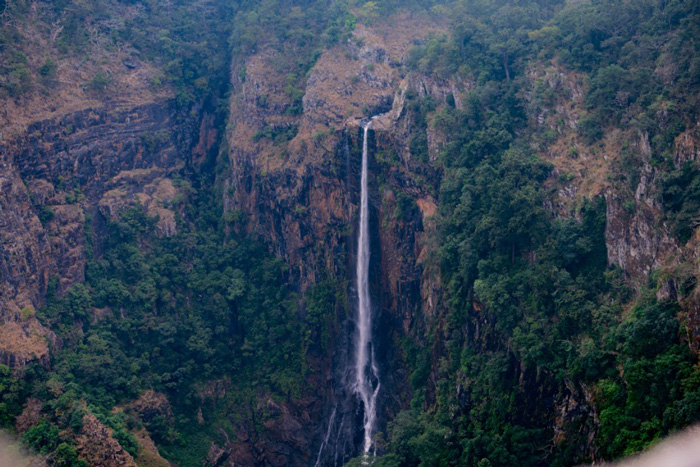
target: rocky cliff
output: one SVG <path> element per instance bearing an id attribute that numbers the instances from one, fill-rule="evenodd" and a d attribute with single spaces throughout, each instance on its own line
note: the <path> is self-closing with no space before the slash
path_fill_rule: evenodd
<path id="1" fill-rule="evenodd" d="M 50 295 L 61 295 L 84 279 L 87 260 L 98 252 L 108 233 L 104 227 L 127 207 L 139 205 L 155 219 L 156 237 L 175 237 L 186 218 L 181 201 L 190 188 L 185 179 L 202 167 L 216 172 L 215 190 L 223 206 L 223 231 L 260 240 L 289 267 L 286 279 L 298 302 L 293 311 L 303 317 L 306 295 L 328 280 L 340 299 L 331 314 L 330 345 L 310 348 L 303 393 L 284 397 L 263 391 L 229 402 L 235 383 L 226 378 L 199 384 L 191 404 L 201 426 L 221 404 L 233 407 L 208 450 L 207 465 L 320 465 L 343 462 L 358 454 L 358 405 L 346 379 L 353 347 L 354 273 L 363 120 L 376 116 L 370 136 L 371 285 L 377 319 L 374 331 L 382 381 L 379 446 L 387 432 L 387 423 L 411 403 L 411 374 L 420 364 L 411 346 L 426 346 L 426 388 L 420 405 L 428 410 L 436 401 L 448 346 L 461 339 L 489 352 L 498 347 L 511 348 L 510 336 L 497 335 L 495 313 L 475 290 L 466 292 L 469 317 L 452 330 L 438 257 L 438 219 L 445 147 L 453 142 L 443 123 L 449 109 L 468 110 L 470 93 L 484 84 L 407 67 L 411 49 L 445 33 L 448 20 L 437 10 L 429 15 L 400 14 L 356 25 L 350 36 L 318 53 L 304 76 L 302 98 L 282 63 L 283 48 L 267 43 L 249 54 L 234 54 L 229 79 L 228 116 L 224 136 L 208 101 L 183 110 L 169 90 L 156 93 L 148 83 L 158 73 L 131 51 L 119 50 L 105 56 L 115 83 L 106 95 L 77 86 L 64 88 L 55 104 L 38 100 L 12 101 L 1 115 L 0 172 L 0 363 L 21 369 L 34 359 L 49 367 L 51 348 L 60 348 L 62 342 L 34 317 Z M 696 227 L 688 243 L 678 241 L 663 205 L 662 178 L 647 131 L 610 126 L 595 143 L 580 135 L 589 83 L 583 74 L 543 58 L 528 63 L 522 81 L 524 132 L 533 136 L 527 149 L 551 165 L 544 205 L 550 218 L 582 220 L 582 204 L 604 202 L 604 238 L 608 264 L 620 268 L 627 284 L 637 293 L 653 282 L 660 298 L 680 303 L 692 351 L 700 350 L 700 307 L 691 283 L 696 283 L 700 238 Z M 594 438 L 600 422 L 594 388 L 566 376 L 560 388 L 543 369 L 512 358 L 507 371 L 534 407 L 532 418 L 551 419 L 555 447 L 574 442 L 578 458 L 598 458 Z M 133 465 L 135 461 L 96 418 L 89 414 L 76 440 L 82 457 L 96 464 Z M 172 425 L 174 417 L 166 396 L 149 391 L 129 407 L 145 425 L 159 416 Z M 698 164 L 700 138 L 697 125 L 676 136 L 671 157 L 678 171 L 687 162 Z M 455 396 L 449 414 L 468 412 L 468 380 L 444 390 Z M 151 463 L 164 464 L 147 431 L 137 437 Z M 87 70 L 63 69 L 59 75 L 87 81 L 97 68 Z M 520 252 L 530 265 L 537 263 L 535 251 Z M 119 310 L 93 310 L 95 320 Z M 147 400 L 168 408 L 154 415 Z M 663 108 L 656 117 L 666 119 Z"/>
<path id="2" fill-rule="evenodd" d="M 410 399 L 404 356 L 397 342 L 405 336 L 420 336 L 427 319 L 434 326 L 440 321 L 443 293 L 437 268 L 431 268 L 432 234 L 441 174 L 439 155 L 448 138 L 433 121 L 444 106 L 464 107 L 463 98 L 476 83 L 448 80 L 402 68 L 409 49 L 440 25 L 399 17 L 375 27 L 358 26 L 350 40 L 323 52 L 308 74 L 301 115 L 290 115 L 291 102 L 284 95 L 285 80 L 274 69 L 276 51 L 264 50 L 236 64 L 231 72 L 234 92 L 230 102 L 229 148 L 230 174 L 224 177 L 226 211 L 240 215 L 236 228 L 262 236 L 273 251 L 292 265 L 292 278 L 302 292 L 329 274 L 351 283 L 358 198 L 359 120 L 381 114 L 373 129 L 371 167 L 374 297 L 381 316 L 376 331 L 387 337 L 380 346 L 389 388 L 383 406 L 385 421 Z M 681 257 L 693 256 L 693 243 L 682 249 L 671 233 L 660 199 L 658 171 L 653 167 L 649 136 L 629 129 L 612 129 L 595 145 L 582 138 L 579 126 L 586 113 L 583 100 L 588 90 L 584 77 L 553 62 L 537 62 L 528 67 L 527 116 L 532 132 L 548 135 L 546 141 L 532 140 L 533 149 L 555 168 L 546 184 L 554 194 L 547 201 L 550 212 L 557 217 L 578 216 L 583 200 L 605 200 L 605 244 L 609 263 L 622 269 L 630 285 L 639 290 L 655 271 L 677 267 Z M 519 377 L 523 387 L 541 394 L 541 402 L 556 414 L 557 444 L 576 437 L 583 457 L 597 456 L 593 441 L 597 420 L 591 388 L 571 383 L 563 391 L 545 387 L 540 375 L 523 368 Z M 335 417 L 342 376 L 332 370 L 341 367 L 349 349 L 347 338 L 323 362 L 318 370 L 328 375 L 326 388 L 309 420 L 297 423 L 316 428 L 316 440 L 323 440 L 323 422 Z M 697 141 L 692 130 L 677 137 L 674 155 L 678 167 L 697 156 Z M 409 107 L 407 96 L 430 97 L 436 106 L 421 124 Z M 416 127 L 424 124 L 428 159 L 419 161 L 411 151 Z M 633 180 L 621 177 L 629 160 L 640 167 Z M 661 287 L 672 295 L 677 283 Z M 690 323 L 696 323 L 695 311 L 690 311 Z M 346 294 L 353 297 L 352 286 L 346 285 Z M 348 330 L 342 327 L 335 331 L 341 335 Z M 480 314 L 477 296 L 475 314 Z"/>
<path id="3" fill-rule="evenodd" d="M 86 228 L 99 237 L 105 219 L 115 218 L 123 207 L 137 203 L 144 205 L 150 214 L 158 217 L 158 231 L 165 236 L 176 234 L 177 228 L 172 202 L 178 192 L 170 177 L 182 170 L 189 160 L 190 134 L 197 134 L 191 128 L 176 121 L 173 101 L 163 100 L 135 106 L 119 106 L 105 105 L 31 123 L 23 136 L 1 142 L 3 171 L 1 249 L 2 292 L 0 304 L 4 335 L 13 336 L 1 341 L 4 361 L 19 367 L 33 355 L 46 360 L 48 348 L 44 336 L 51 336 L 34 320 L 33 311 L 42 305 L 52 277 L 56 279 L 55 291 L 60 294 L 74 284 L 83 281 L 86 256 Z"/>
<path id="4" fill-rule="evenodd" d="M 429 251 L 424 231 L 432 226 L 436 200 L 437 170 L 427 161 L 412 160 L 408 142 L 412 116 L 405 108 L 405 94 L 429 95 L 444 103 L 447 96 L 465 90 L 462 84 L 436 81 L 426 76 L 404 75 L 402 69 L 412 45 L 427 34 L 441 30 L 440 21 L 402 17 L 371 27 L 358 25 L 349 40 L 324 51 L 309 71 L 301 115 L 290 115 L 291 101 L 284 95 L 285 77 L 275 70 L 275 50 L 262 50 L 233 66 L 228 139 L 230 170 L 223 176 L 225 209 L 239 219 L 233 227 L 262 237 L 272 250 L 290 264 L 292 280 L 302 292 L 328 277 L 339 279 L 352 308 L 354 294 L 352 285 L 358 205 L 361 150 L 360 119 L 383 115 L 374 123 L 371 140 L 370 184 L 373 302 L 379 319 L 375 332 L 386 337 L 379 343 L 386 381 L 382 404 L 385 420 L 407 402 L 406 377 L 394 339 L 413 332 L 422 325 L 424 315 L 434 315 L 439 301 L 438 278 L 424 273 Z M 337 344 L 329 355 L 320 355 L 318 370 L 321 386 L 316 386 L 313 409 L 305 419 L 289 408 L 282 409 L 290 422 L 272 426 L 266 444 L 284 444 L 294 426 L 305 427 L 315 434 L 303 451 L 314 456 L 320 442 L 331 433 L 335 439 L 342 423 L 354 424 L 353 420 L 341 421 L 346 414 L 334 415 L 336 427 L 327 427 L 335 407 L 353 395 L 345 393 L 343 377 L 349 362 L 352 315 L 342 311 L 334 333 Z M 352 447 L 334 446 L 338 453 L 323 452 L 340 460 L 355 453 Z"/>
<path id="5" fill-rule="evenodd" d="M 688 271 L 688 265 L 698 260 L 694 239 L 684 244 L 673 234 L 669 213 L 664 209 L 662 188 L 667 169 L 659 166 L 659 153 L 652 149 L 649 134 L 628 128 L 609 128 L 598 143 L 590 144 L 580 134 L 581 120 L 587 116 L 583 98 L 588 91 L 581 76 L 556 65 L 539 63 L 531 65 L 528 75 L 530 82 L 528 117 L 532 128 L 556 135 L 549 144 L 535 143 L 543 157 L 554 165 L 553 177 L 548 182 L 554 192 L 550 208 L 558 216 L 569 216 L 583 199 L 604 198 L 606 207 L 605 240 L 609 264 L 620 267 L 631 285 L 637 290 L 650 286 L 659 288 L 659 298 L 682 302 L 691 323 L 697 323 L 697 296 L 684 296 L 678 281 L 696 280 L 697 272 Z M 697 166 L 700 129 L 697 123 L 678 134 L 669 145 L 667 154 L 662 155 L 672 161 L 672 166 L 679 170 L 687 163 L 692 167 Z M 668 122 L 668 111 L 664 108 L 657 110 L 655 117 L 660 128 Z M 697 352 L 698 332 L 696 325 L 692 325 L 691 345 Z M 547 103 L 542 102 L 543 92 L 555 97 Z M 655 71 L 661 75 L 665 70 L 660 68 Z"/>

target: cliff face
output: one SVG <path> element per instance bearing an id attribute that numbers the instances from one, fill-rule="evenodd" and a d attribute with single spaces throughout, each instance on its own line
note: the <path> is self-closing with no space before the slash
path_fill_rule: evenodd
<path id="1" fill-rule="evenodd" d="M 450 139 L 431 124 L 434 113 L 427 115 L 426 141 L 429 159 L 417 161 L 409 143 L 418 123 L 409 108 L 407 96 L 431 97 L 438 107 L 449 105 L 462 109 L 464 95 L 476 84 L 444 80 L 414 72 L 403 75 L 399 70 L 412 44 L 439 26 L 399 18 L 379 28 L 359 26 L 350 40 L 323 52 L 308 74 L 301 116 L 289 113 L 291 101 L 284 96 L 285 78 L 274 70 L 275 52 L 267 49 L 235 65 L 232 72 L 233 94 L 230 103 L 229 147 L 230 173 L 223 177 L 225 210 L 236 215 L 235 228 L 262 236 L 273 251 L 290 264 L 294 281 L 302 292 L 329 275 L 344 280 L 352 311 L 352 279 L 359 186 L 360 119 L 382 114 L 373 126 L 370 171 L 373 241 L 373 298 L 379 317 L 377 331 L 387 338 L 378 344 L 387 375 L 387 398 L 382 402 L 385 421 L 411 397 L 397 337 L 418 336 L 426 324 L 440 322 L 443 299 L 439 273 L 431 260 L 431 243 L 440 177 L 439 149 Z M 552 63 L 533 63 L 527 75 L 530 87 L 526 112 L 531 131 L 550 134 L 548 141 L 532 141 L 534 150 L 555 167 L 547 185 L 553 190 L 547 206 L 554 216 L 577 216 L 581 201 L 603 198 L 606 206 L 605 243 L 609 264 L 621 267 L 631 286 L 639 290 L 654 271 L 672 269 L 695 255 L 693 241 L 682 249 L 673 237 L 660 201 L 659 174 L 653 165 L 649 137 L 632 130 L 613 129 L 594 146 L 579 135 L 580 120 L 586 115 L 584 99 L 588 88 L 584 77 Z M 571 383 L 562 391 L 541 387 L 540 376 L 523 369 L 522 384 L 541 394 L 541 401 L 555 414 L 557 443 L 576 438 L 583 457 L 596 457 L 593 437 L 598 423 L 591 388 Z M 326 434 L 317 428 L 334 416 L 343 376 L 337 373 L 347 359 L 352 326 L 335 329 L 339 337 L 333 355 L 322 356 L 318 371 L 326 376 L 325 394 L 314 403 L 308 419 L 297 417 L 294 410 L 284 412 L 297 420 L 293 425 L 315 427 L 318 443 Z M 673 157 L 678 166 L 697 157 L 699 144 L 693 130 L 678 136 Z M 636 178 L 625 180 L 619 175 L 627 157 L 639 164 Z M 264 443 L 282 443 L 289 426 L 278 425 Z M 684 298 L 691 324 L 698 322 L 695 298 Z M 678 284 L 668 283 L 661 288 L 672 299 Z M 698 336 L 690 338 L 697 349 Z"/>
<path id="2" fill-rule="evenodd" d="M 132 456 L 127 452 L 123 448 L 112 436 L 111 430 L 104 426 L 94 415 L 88 414 L 83 418 L 81 433 L 77 439 L 77 444 L 81 459 L 85 460 L 90 465 L 98 465 L 108 467 L 138 467 Z"/>
<path id="3" fill-rule="evenodd" d="M 370 197 L 371 213 L 373 306 L 378 317 L 377 334 L 383 336 L 378 344 L 385 376 L 382 407 L 386 414 L 397 411 L 406 400 L 406 381 L 393 338 L 415 331 L 422 323 L 422 315 L 432 315 L 438 304 L 437 277 L 423 275 L 429 247 L 424 244 L 425 230 L 432 227 L 431 217 L 435 213 L 437 173 L 426 161 L 412 161 L 407 138 L 412 123 L 405 107 L 405 92 L 432 96 L 443 102 L 454 86 L 417 75 L 402 76 L 400 70 L 414 41 L 441 27 L 433 23 L 401 17 L 390 28 L 383 24 L 374 28 L 358 26 L 350 40 L 324 51 L 308 73 L 301 115 L 290 114 L 291 101 L 284 94 L 285 79 L 274 67 L 276 51 L 264 50 L 233 66 L 228 139 L 230 170 L 223 178 L 225 210 L 237 220 L 232 227 L 259 236 L 289 264 L 292 280 L 302 292 L 329 277 L 338 279 L 349 299 L 350 311 L 354 305 L 353 278 L 361 157 L 360 119 L 382 114 L 370 134 Z M 312 456 L 325 436 L 335 437 L 340 425 L 355 423 L 338 413 L 335 427 L 326 426 L 335 409 L 353 395 L 345 392 L 343 379 L 352 345 L 352 311 L 338 315 L 332 352 L 319 356 L 317 371 L 320 382 L 308 416 L 284 407 L 284 422 L 270 426 L 269 437 L 250 449 L 265 450 L 293 436 L 294 426 L 313 431 L 315 439 L 303 449 Z M 354 454 L 351 447 L 333 447 L 339 456 Z"/>
<path id="4" fill-rule="evenodd" d="M 555 192 L 550 209 L 557 215 L 569 216 L 580 199 L 603 197 L 606 203 L 606 225 L 605 236 L 609 263 L 620 267 L 636 288 L 646 285 L 650 272 L 678 264 L 681 257 L 689 255 L 673 236 L 661 202 L 660 179 L 664 174 L 653 164 L 653 152 L 648 134 L 625 128 L 610 128 L 598 144 L 589 144 L 579 135 L 579 127 L 586 114 L 584 99 L 587 90 L 582 76 L 553 64 L 532 64 L 528 74 L 530 83 L 528 115 L 531 127 L 542 133 L 549 131 L 555 136 L 550 144 L 535 142 L 535 147 L 539 146 L 540 154 L 554 165 L 553 177 L 549 182 Z M 677 135 L 670 155 L 676 168 L 681 168 L 684 163 L 697 161 L 698 153 L 698 125 Z M 661 125 L 666 118 L 661 111 L 656 115 Z M 552 96 L 543 100 L 543 95 Z"/>
<path id="5" fill-rule="evenodd" d="M 445 299 L 435 252 L 442 149 L 451 139 L 433 123 L 441 108 L 464 109 L 466 94 L 478 84 L 404 70 L 410 49 L 430 33 L 443 33 L 446 20 L 398 16 L 372 26 L 358 25 L 350 39 L 324 50 L 307 73 L 301 108 L 279 63 L 280 52 L 271 46 L 233 62 L 223 169 L 217 173 L 227 229 L 262 239 L 289 267 L 290 284 L 303 295 L 328 278 L 335 280 L 346 302 L 327 313 L 334 315 L 330 347 L 311 355 L 306 392 L 299 397 L 257 393 L 230 418 L 233 436 L 209 448 L 209 465 L 308 465 L 317 461 L 343 461 L 357 454 L 357 427 L 362 419 L 346 379 L 353 350 L 354 278 L 363 120 L 377 115 L 370 133 L 371 277 L 377 353 L 382 379 L 380 430 L 411 400 L 409 373 L 413 368 L 402 342 L 425 337 L 427 328 L 435 332 L 437 341 L 431 355 L 435 368 L 445 353 L 441 326 L 445 320 Z M 30 100 L 15 123 L 11 116 L 20 106 L 8 104 L 0 116 L 5 132 L 0 141 L 0 362 L 18 368 L 35 359 L 49 365 L 49 343 L 61 343 L 35 319 L 33 311 L 43 304 L 49 288 L 60 294 L 82 280 L 92 238 L 105 238 L 104 221 L 118 218 L 122 209 L 138 203 L 157 219 L 157 236 L 175 236 L 181 216 L 176 201 L 185 189 L 175 176 L 203 163 L 216 147 L 218 137 L 214 117 L 196 108 L 189 117 L 177 116 L 173 100 L 150 92 L 145 82 L 152 71 L 145 63 L 117 72 L 126 56 L 110 56 L 118 92 L 99 98 L 76 87 L 55 105 Z M 674 238 L 660 200 L 659 180 L 647 134 L 614 128 L 594 146 L 580 137 L 578 130 L 585 111 L 586 78 L 552 63 L 535 63 L 528 69 L 527 127 L 536 134 L 549 134 L 548 141 L 533 140 L 531 148 L 554 167 L 547 207 L 552 216 L 578 216 L 583 199 L 605 200 L 605 244 L 609 263 L 622 269 L 629 284 L 640 290 L 652 277 L 661 283 L 659 294 L 682 303 L 694 352 L 700 350 L 700 307 L 697 293 L 683 295 L 679 274 L 691 281 L 700 275 L 691 267 L 700 257 L 700 237 L 697 231 L 684 247 Z M 538 370 L 516 361 L 512 369 L 524 394 L 532 395 L 539 418 L 553 417 L 555 444 L 575 440 L 582 457 L 597 457 L 593 439 L 599 421 L 591 388 L 567 380 L 560 391 Z M 98 420 L 90 418 L 78 440 L 82 456 L 104 464 L 133 465 L 133 461 Z M 696 126 L 677 137 L 672 156 L 677 168 L 700 157 L 700 137 Z M 461 330 L 464 339 L 488 340 L 487 315 L 478 297 L 473 297 L 471 322 Z M 620 166 L 629 154 L 640 163 L 635 177 L 622 180 Z M 434 108 L 422 115 L 411 105 L 414 98 L 429 98 Z M 226 395 L 230 382 L 206 395 L 213 406 Z M 431 370 L 425 404 L 430 405 L 436 391 L 436 370 Z M 416 151 L 415 132 L 424 132 L 425 156 Z M 63 75 L 88 80 L 76 71 L 64 70 Z M 164 463 L 154 447 L 155 462 Z M 145 433 L 141 443 L 153 444 Z"/>
<path id="6" fill-rule="evenodd" d="M 0 301 L 1 332 L 7 337 L 0 342 L 3 360 L 12 366 L 21 366 L 33 356 L 47 360 L 48 345 L 45 338 L 52 336 L 33 318 L 33 311 L 42 305 L 51 277 L 55 277 L 58 294 L 83 279 L 86 256 L 86 226 L 98 234 L 104 219 L 118 216 L 120 209 L 136 202 L 143 204 L 150 214 L 159 216 L 157 228 L 162 236 L 176 233 L 175 213 L 167 207 L 179 190 L 167 178 L 182 169 L 187 161 L 183 148 L 189 147 L 189 129 L 174 123 L 175 108 L 171 101 L 164 100 L 131 107 L 96 107 L 29 124 L 25 135 L 2 142 L 1 163 L 3 168 L 0 204 L 3 213 L 0 223 L 0 270 L 2 274 Z"/>

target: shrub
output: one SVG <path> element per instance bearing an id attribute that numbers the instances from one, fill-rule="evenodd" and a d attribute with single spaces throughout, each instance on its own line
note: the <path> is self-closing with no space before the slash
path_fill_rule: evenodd
<path id="1" fill-rule="evenodd" d="M 101 92 L 106 90 L 109 85 L 113 82 L 113 78 L 107 72 L 100 70 L 95 75 L 92 80 L 88 84 L 88 88 L 92 90 L 99 91 Z"/>
<path id="2" fill-rule="evenodd" d="M 29 307 L 24 307 L 20 312 L 21 319 L 24 321 L 28 321 L 30 319 L 35 316 L 35 311 L 33 308 Z"/>

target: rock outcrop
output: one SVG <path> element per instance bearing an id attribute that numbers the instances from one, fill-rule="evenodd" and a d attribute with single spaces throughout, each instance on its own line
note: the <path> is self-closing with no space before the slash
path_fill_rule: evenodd
<path id="1" fill-rule="evenodd" d="M 419 96 L 430 95 L 443 104 L 452 95 L 457 105 L 469 85 L 416 74 L 402 77 L 400 69 L 415 41 L 442 27 L 436 23 L 404 17 L 375 27 L 357 26 L 352 38 L 323 52 L 308 74 L 301 115 L 287 113 L 291 103 L 283 91 L 286 77 L 274 68 L 276 51 L 266 49 L 233 66 L 228 139 L 230 170 L 223 178 L 225 210 L 236 220 L 231 227 L 263 238 L 273 252 L 289 263 L 292 281 L 302 293 L 328 276 L 351 282 L 359 192 L 362 119 L 381 114 L 371 133 L 370 184 L 373 302 L 382 339 L 377 351 L 387 368 L 382 408 L 386 416 L 398 410 L 410 396 L 393 339 L 416 331 L 423 324 L 423 316 L 435 315 L 439 302 L 439 277 L 424 272 L 429 253 L 425 230 L 434 227 L 431 217 L 435 214 L 437 173 L 429 161 L 413 160 L 408 142 L 412 121 L 404 106 L 406 91 Z M 348 324 L 342 324 L 336 331 L 335 345 L 330 354 L 319 356 L 314 395 L 279 406 L 279 416 L 265 423 L 265 435 L 257 438 L 244 429 L 237 441 L 212 451 L 213 459 L 225 455 L 229 462 L 246 463 L 263 457 L 273 465 L 290 454 L 289 448 L 294 445 L 293 465 L 304 465 L 316 454 L 323 437 L 353 423 L 351 413 L 336 416 L 336 427 L 327 427 L 333 406 L 343 406 L 342 381 L 350 341 Z M 429 138 L 433 162 L 440 148 L 440 135 L 432 132 Z M 355 454 L 347 444 L 337 458 Z M 380 160 L 379 154 L 393 154 L 391 162 Z M 346 290 L 350 307 L 355 299 L 351 289 Z M 346 323 L 349 316 L 338 316 L 338 322 Z"/>
<path id="2" fill-rule="evenodd" d="M 640 171 L 639 181 L 634 191 L 634 199 L 629 199 L 626 192 L 611 186 L 605 191 L 607 225 L 605 233 L 609 263 L 619 266 L 637 283 L 645 282 L 652 270 L 661 267 L 678 248 L 665 223 L 663 210 L 660 204 L 654 170 L 650 164 L 651 152 L 647 135 L 640 135 L 634 148 L 638 153 L 638 158 L 643 164 Z"/>
<path id="3" fill-rule="evenodd" d="M 124 450 L 121 446 L 112 436 L 111 430 L 103 425 L 93 414 L 86 414 L 83 419 L 83 424 L 80 435 L 76 439 L 79 457 L 91 466 L 112 467 L 138 467 L 133 458 L 129 453 Z"/>
<path id="4" fill-rule="evenodd" d="M 43 304 L 50 277 L 57 277 L 59 294 L 84 279 L 86 222 L 97 233 L 106 219 L 115 219 L 125 207 L 141 203 L 149 215 L 158 217 L 157 228 L 160 235 L 169 236 L 177 232 L 175 205 L 186 186 L 174 184 L 170 177 L 183 169 L 189 158 L 187 151 L 197 127 L 190 127 L 187 119 L 175 121 L 176 110 L 172 101 L 163 100 L 130 107 L 96 107 L 29 124 L 24 135 L 0 143 L 0 187 L 0 335 L 0 359 L 13 366 L 21 366 L 36 357 L 48 362 L 48 342 L 54 338 L 32 317 L 23 321 L 19 314 L 22 309 L 35 310 Z M 210 150 L 211 144 L 203 141 L 202 151 Z"/>

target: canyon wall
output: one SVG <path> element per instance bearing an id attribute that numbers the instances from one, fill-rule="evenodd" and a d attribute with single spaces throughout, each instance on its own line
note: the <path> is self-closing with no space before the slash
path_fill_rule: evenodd
<path id="1" fill-rule="evenodd" d="M 276 66 L 279 51 L 270 46 L 244 57 L 233 58 L 227 120 L 221 149 L 217 122 L 201 105 L 182 116 L 171 96 L 143 94 L 143 86 L 128 95 L 64 104 L 65 112 L 40 110 L 24 116 L 0 142 L 0 362 L 17 369 L 36 359 L 49 366 L 49 347 L 62 345 L 33 315 L 51 293 L 62 294 L 83 279 L 93 239 L 106 236 L 105 220 L 118 218 L 121 209 L 138 203 L 157 219 L 157 236 L 175 236 L 183 216 L 176 201 L 186 188 L 180 178 L 220 152 L 217 177 L 227 230 L 258 238 L 289 266 L 288 284 L 302 295 L 331 279 L 346 301 L 335 309 L 330 347 L 312 356 L 307 389 L 301 397 L 274 398 L 272 394 L 256 394 L 254 404 L 265 419 L 231 422 L 237 438 L 211 446 L 208 464 L 310 465 L 345 461 L 357 454 L 360 418 L 346 380 L 352 348 L 355 292 L 353 282 L 358 211 L 362 119 L 379 115 L 370 134 L 371 281 L 383 385 L 380 401 L 381 431 L 411 399 L 410 371 L 414 367 L 400 342 L 425 339 L 427 329 L 441 329 L 447 309 L 438 265 L 436 228 L 441 172 L 440 151 L 450 138 L 431 123 L 436 111 L 447 106 L 463 109 L 465 95 L 478 84 L 444 79 L 405 69 L 409 51 L 429 34 L 444 32 L 443 21 L 399 16 L 390 25 L 357 26 L 349 40 L 325 49 L 308 72 L 300 111 L 295 109 L 285 73 Z M 546 206 L 552 216 L 575 217 L 583 200 L 605 200 L 605 244 L 609 264 L 619 266 L 629 284 L 638 291 L 653 278 L 661 282 L 660 295 L 681 302 L 688 319 L 692 349 L 700 350 L 700 308 L 696 296 L 684 296 L 674 272 L 698 260 L 700 250 L 698 233 L 682 248 L 674 238 L 660 203 L 659 176 L 652 163 L 649 137 L 645 133 L 612 131 L 597 146 L 587 144 L 577 136 L 586 87 L 583 77 L 552 64 L 533 63 L 527 75 L 532 85 L 527 112 L 530 128 L 554 134 L 549 144 L 533 144 L 533 151 L 554 166 L 548 183 L 552 195 Z M 541 417 L 554 414 L 556 444 L 577 438 L 583 456 L 596 457 L 593 440 L 597 419 L 590 387 L 568 384 L 563 392 L 551 387 L 538 371 L 523 365 L 516 371 L 524 391 L 532 393 Z M 700 145 L 697 127 L 677 137 L 672 156 L 677 166 L 698 160 Z M 473 315 L 463 334 L 477 342 L 484 337 L 479 326 L 488 327 L 478 295 L 473 297 Z M 631 151 L 640 162 L 638 178 L 630 182 L 616 179 L 624 151 Z M 428 97 L 436 107 L 419 123 L 411 101 Z M 428 157 L 418 158 L 412 148 L 413 136 L 423 124 Z M 543 86 L 556 96 L 551 103 L 538 102 Z M 442 336 L 438 334 L 432 360 L 439 363 Z M 437 384 L 434 374 L 429 376 L 427 405 Z M 226 391 L 212 390 L 214 400 Z"/>
<path id="2" fill-rule="evenodd" d="M 17 367 L 36 357 L 48 363 L 48 343 L 53 336 L 37 322 L 33 312 L 44 304 L 47 291 L 51 286 L 54 293 L 62 294 L 73 285 L 84 280 L 87 240 L 107 235 L 101 229 L 105 219 L 115 219 L 121 208 L 138 203 L 142 204 L 149 214 L 159 218 L 157 228 L 159 235 L 170 236 L 177 232 L 176 215 L 171 206 L 179 188 L 172 183 L 172 176 L 180 172 L 188 164 L 193 129 L 175 121 L 176 110 L 173 101 L 163 100 L 135 106 L 105 106 L 85 109 L 58 117 L 29 123 L 25 135 L 1 142 L 2 185 L 0 229 L 0 270 L 2 274 L 0 301 L 1 336 L 0 351 L 4 363 Z"/>

